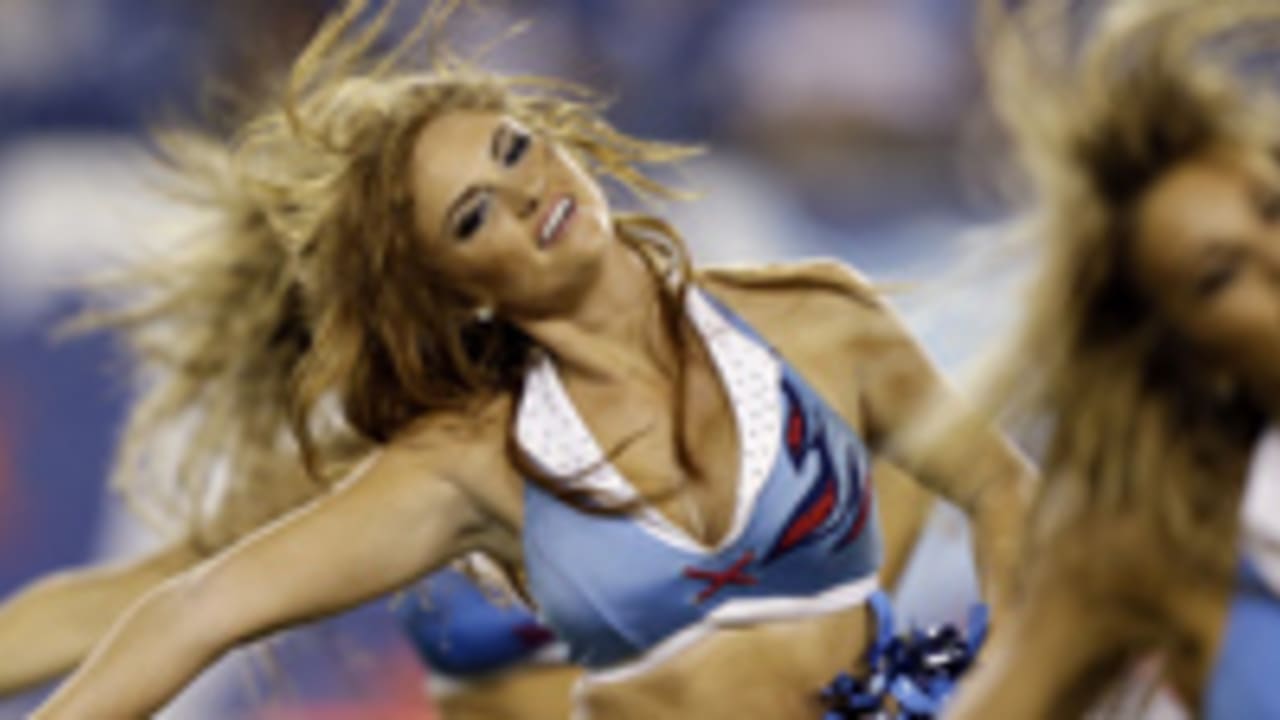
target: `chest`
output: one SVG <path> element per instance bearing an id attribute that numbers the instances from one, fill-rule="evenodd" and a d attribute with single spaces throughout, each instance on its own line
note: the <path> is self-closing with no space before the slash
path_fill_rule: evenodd
<path id="1" fill-rule="evenodd" d="M 553 437 L 540 443 L 545 448 L 584 442 L 598 449 L 543 476 L 588 474 L 602 460 L 616 469 L 618 479 L 676 528 L 702 545 L 712 546 L 724 540 L 749 493 L 743 491 L 744 464 L 769 460 L 751 455 L 768 444 L 761 434 L 761 424 L 735 406 L 723 366 L 735 358 L 715 357 L 703 346 L 684 368 L 683 384 L 651 385 L 636 383 L 599 390 L 566 382 L 560 390 L 566 414 L 548 425 Z M 756 343 L 804 379 L 816 399 L 855 434 L 863 433 L 864 418 L 860 407 L 859 356 L 854 332 L 840 313 L 802 303 L 761 303 L 730 296 L 729 308 L 754 329 Z M 520 562 L 519 538 L 525 515 L 523 488 L 530 473 L 510 453 L 500 472 L 488 473 L 475 489 L 503 527 L 501 546 L 489 549 L 516 564 Z M 753 392 L 781 394 L 776 383 Z M 523 449 L 519 451 L 526 459 L 534 459 Z"/>
<path id="2" fill-rule="evenodd" d="M 860 425 L 857 376 L 839 339 L 840 324 L 820 318 L 799 328 L 784 315 L 757 312 L 739 315 L 747 327 L 725 337 L 726 329 L 710 321 L 701 322 L 702 341 L 688 344 L 678 375 L 655 382 L 616 383 L 603 388 L 563 383 L 567 425 L 576 425 L 581 443 L 598 447 L 599 454 L 616 474 L 616 479 L 688 536 L 703 545 L 715 546 L 725 539 L 748 497 L 742 487 L 771 459 L 760 457 L 769 435 L 780 431 L 778 412 L 782 405 L 781 366 L 792 376 L 804 379 L 810 406 L 819 405 L 856 432 Z M 581 462 L 575 470 L 588 469 Z"/>
<path id="3" fill-rule="evenodd" d="M 703 355 L 683 365 L 682 376 L 664 383 L 615 388 L 610 392 L 568 391 L 581 416 L 584 429 L 619 479 L 635 491 L 643 501 L 699 542 L 712 545 L 729 531 L 743 467 L 743 454 L 749 442 L 746 436 L 756 418 L 744 417 L 720 371 L 709 356 Z"/>
<path id="4" fill-rule="evenodd" d="M 741 476 L 722 522 L 727 529 L 712 542 L 703 542 L 679 522 L 681 506 L 662 504 L 647 496 L 624 511 L 595 514 L 573 507 L 531 483 L 526 494 L 524 538 L 532 592 L 551 621 L 590 667 L 612 664 L 695 624 L 705 630 L 725 620 L 775 612 L 790 613 L 822 612 L 863 599 L 880 556 L 866 477 L 866 455 L 859 441 L 791 368 L 779 365 L 769 423 L 761 433 L 750 412 L 737 412 L 736 417 L 745 417 Z M 590 487 L 607 490 L 617 464 L 589 474 Z"/>

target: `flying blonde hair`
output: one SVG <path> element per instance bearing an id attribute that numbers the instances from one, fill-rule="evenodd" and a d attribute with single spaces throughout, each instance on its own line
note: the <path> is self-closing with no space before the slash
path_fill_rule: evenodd
<path id="1" fill-rule="evenodd" d="M 377 444 L 390 441 L 414 419 L 440 409 L 465 409 L 497 393 L 516 391 L 534 347 L 515 327 L 504 321 L 476 322 L 473 303 L 441 277 L 425 254 L 414 224 L 406 164 L 419 133 L 432 119 L 453 111 L 502 111 L 568 149 L 597 178 L 610 178 L 639 197 L 676 198 L 683 195 L 646 175 L 641 166 L 676 163 L 698 152 L 696 148 L 639 140 L 615 129 L 602 118 L 603 106 L 581 87 L 549 78 L 495 75 L 449 50 L 442 28 L 461 2 L 431 2 L 413 28 L 393 43 L 387 28 L 398 4 L 391 1 L 369 19 L 368 0 L 351 0 L 322 26 L 294 63 L 278 106 L 251 118 L 230 141 L 189 131 L 169 132 L 158 138 L 175 173 L 177 194 L 213 220 L 178 251 L 131 266 L 97 288 L 110 301 L 82 318 L 81 326 L 114 329 L 124 336 L 143 382 L 121 442 L 113 480 L 145 515 L 200 533 L 200 517 L 211 495 L 241 497 L 248 506 L 295 485 L 285 467 L 305 461 L 317 492 L 342 468 Z M 687 253 L 676 230 L 652 214 L 617 214 L 614 228 L 669 284 L 663 307 L 671 323 L 680 323 L 683 292 L 691 276 Z M 156 437 L 181 428 L 177 463 L 158 456 Z M 429 47 L 425 64 L 410 61 Z"/>
<path id="2" fill-rule="evenodd" d="M 1228 587 L 1235 570 L 1240 496 L 1248 454 L 1266 417 L 1256 402 L 1168 322 L 1133 280 L 1132 256 L 1138 208 L 1147 194 L 1171 169 L 1222 148 L 1248 151 L 1264 162 L 1274 162 L 1280 133 L 1273 86 L 1258 64 L 1280 49 L 1280 4 L 1270 0 L 1120 0 L 1082 3 L 1077 0 L 991 0 L 984 4 L 983 43 L 995 109 L 1013 141 L 1028 209 L 1013 229 L 1037 259 L 1016 330 L 988 368 L 980 398 L 1039 450 L 1043 477 L 1024 537 L 1021 590 L 1045 596 L 1068 590 L 1095 613 L 1088 627 L 1100 653 L 1060 700 L 1063 716 L 1088 710 L 1079 706 L 1101 696 L 1104 714 L 1118 712 L 1124 701 L 1116 684 L 1137 661 L 1155 654 L 1169 661 L 1166 673 L 1179 672 L 1178 658 L 1210 658 L 1213 651 L 1167 602 L 1188 585 Z"/>
<path id="3" fill-rule="evenodd" d="M 1035 562 L 1051 555 L 1103 586 L 1142 584 L 1117 572 L 1116 555 L 1100 545 L 1113 536 L 1101 529 L 1124 527 L 1141 538 L 1140 545 L 1166 559 L 1152 573 L 1228 576 L 1235 562 L 1235 534 L 1243 463 L 1263 419 L 1256 404 L 1242 393 L 1225 391 L 1199 353 L 1169 325 L 1136 287 L 1129 271 L 1137 205 L 1163 174 L 1209 150 L 1224 147 L 1245 148 L 1268 158 L 1280 144 L 1274 93 L 1251 63 L 1280 48 L 1280 4 L 1259 0 L 1109 2 L 1101 7 L 1062 0 L 987 3 L 984 30 L 995 106 L 1012 137 L 1027 180 L 1031 209 L 1020 228 L 1040 257 L 1017 332 L 991 377 L 987 397 L 1013 425 L 1044 429 L 1044 479 L 1027 558 Z"/>

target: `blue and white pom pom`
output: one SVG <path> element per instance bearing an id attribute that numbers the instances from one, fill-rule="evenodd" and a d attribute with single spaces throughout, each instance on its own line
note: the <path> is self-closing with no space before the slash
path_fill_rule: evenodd
<path id="1" fill-rule="evenodd" d="M 867 656 L 868 673 L 865 678 L 856 678 L 846 673 L 841 674 L 821 693 L 824 704 L 828 709 L 822 720 L 929 720 L 940 716 L 943 706 L 953 693 L 960 678 L 969 668 L 986 638 L 989 621 L 986 605 L 974 605 L 969 614 L 967 632 L 949 624 L 914 629 L 895 637 L 893 611 L 887 595 L 878 591 L 869 601 L 876 618 L 876 639 Z"/>

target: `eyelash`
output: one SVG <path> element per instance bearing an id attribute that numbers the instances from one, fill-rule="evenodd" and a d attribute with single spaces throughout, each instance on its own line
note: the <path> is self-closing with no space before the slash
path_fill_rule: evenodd
<path id="1" fill-rule="evenodd" d="M 463 240 L 467 239 L 475 233 L 483 223 L 487 215 L 489 206 L 489 194 L 486 190 L 477 202 L 462 215 L 458 222 L 455 233 L 458 238 Z"/>
<path id="2" fill-rule="evenodd" d="M 456 236 L 462 240 L 467 239 L 475 233 L 483 223 L 486 218 L 490 204 L 491 193 L 485 191 L 481 197 L 459 220 L 455 230 Z M 507 147 L 501 158 L 502 163 L 507 167 L 513 167 L 525 156 L 531 144 L 531 135 L 524 131 L 508 130 L 510 139 Z"/>
<path id="3" fill-rule="evenodd" d="M 518 163 L 525 155 L 531 144 L 531 137 L 527 132 L 521 131 L 510 131 L 511 138 L 509 146 L 502 159 L 504 163 L 507 167 L 511 167 Z"/>
<path id="4" fill-rule="evenodd" d="M 1197 292 L 1202 297 L 1211 297 L 1228 286 L 1235 278 L 1239 269 L 1239 262 L 1231 261 L 1216 267 L 1208 273 L 1201 277 L 1197 284 Z"/>

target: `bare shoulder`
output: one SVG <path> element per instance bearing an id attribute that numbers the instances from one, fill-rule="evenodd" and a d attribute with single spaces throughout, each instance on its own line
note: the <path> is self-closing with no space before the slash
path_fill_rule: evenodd
<path id="1" fill-rule="evenodd" d="M 725 291 L 730 293 L 761 292 L 802 294 L 813 293 L 827 294 L 870 305 L 878 304 L 877 296 L 870 281 L 854 268 L 838 260 L 827 258 L 817 258 L 793 262 L 729 266 L 716 266 L 699 269 L 699 280 L 712 291 Z"/>
<path id="2" fill-rule="evenodd" d="M 844 263 L 826 259 L 793 263 L 735 268 L 710 268 L 700 276 L 700 285 L 744 319 L 846 418 L 852 426 L 861 429 L 866 425 L 863 402 L 866 369 L 883 366 L 886 348 L 899 344 L 903 330 L 866 278 Z"/>
<path id="3" fill-rule="evenodd" d="M 522 478 L 509 457 L 508 440 L 515 400 L 509 394 L 501 394 L 472 404 L 465 408 L 437 411 L 416 420 L 384 447 L 377 461 L 391 472 L 409 473 L 424 479 L 428 476 L 456 485 L 487 511 L 505 521 L 514 521 L 518 515 Z"/>
<path id="4" fill-rule="evenodd" d="M 482 449 L 496 442 L 501 445 L 511 422 L 514 400 L 506 393 L 472 402 L 466 407 L 435 411 L 417 418 L 395 437 L 387 447 L 409 454 L 428 453 L 446 447 L 453 451 L 471 447 Z"/>
<path id="5" fill-rule="evenodd" d="M 824 258 L 785 263 L 729 267 L 713 267 L 702 270 L 699 276 L 700 285 L 720 299 L 769 336 L 803 330 L 811 339 L 824 335 L 826 348 L 844 341 L 857 342 L 871 334 L 883 339 L 885 332 L 896 335 L 900 328 L 893 314 L 876 291 L 873 283 L 856 269 L 838 260 Z"/>

